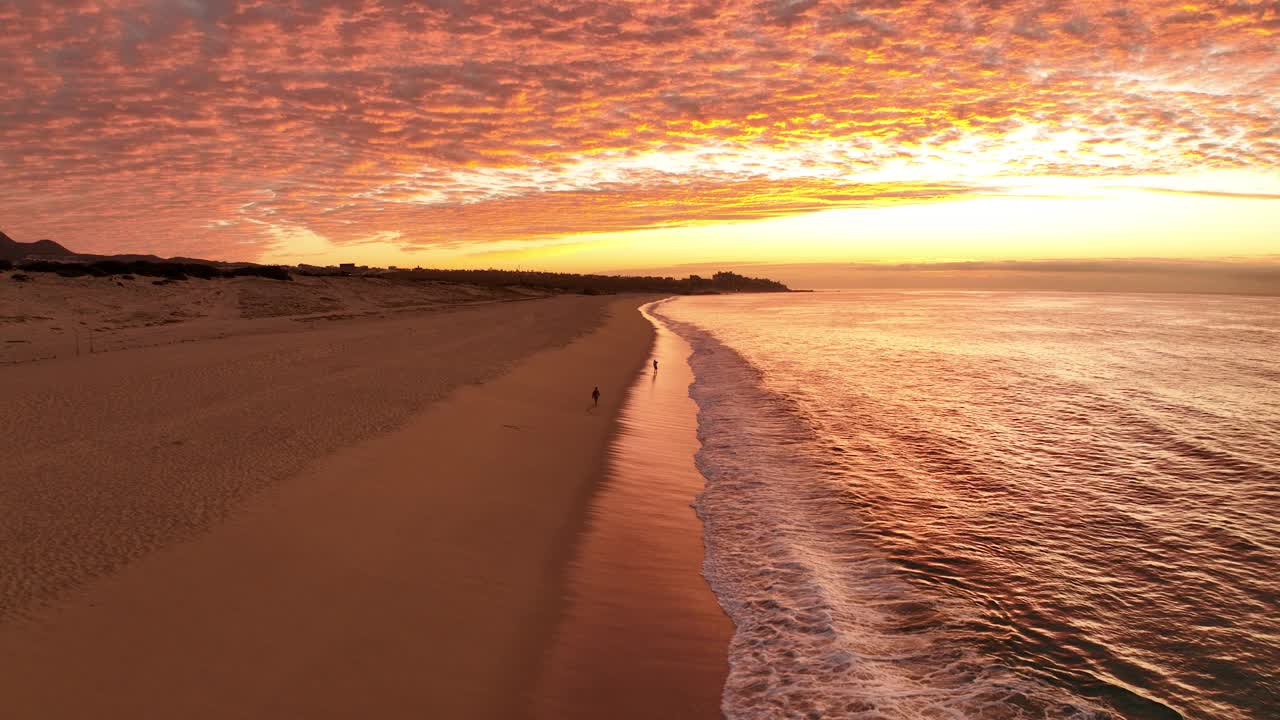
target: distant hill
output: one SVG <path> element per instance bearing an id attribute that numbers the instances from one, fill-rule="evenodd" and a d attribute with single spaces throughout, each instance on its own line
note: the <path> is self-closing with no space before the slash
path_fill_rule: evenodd
<path id="1" fill-rule="evenodd" d="M 200 264 L 234 268 L 254 264 L 216 261 L 194 258 L 182 257 L 164 258 L 151 254 L 121 254 L 105 255 L 74 252 L 56 242 L 49 240 L 41 240 L 33 242 L 18 242 L 0 231 L 0 260 L 20 261 L 31 256 L 39 256 L 38 260 L 56 260 L 64 257 L 66 262 L 88 263 L 102 261 Z"/>
<path id="2" fill-rule="evenodd" d="M 57 243 L 50 240 L 40 240 L 33 242 L 18 242 L 0 231 L 0 259 L 9 260 L 18 260 L 30 255 L 59 256 L 72 256 L 76 254 Z"/>

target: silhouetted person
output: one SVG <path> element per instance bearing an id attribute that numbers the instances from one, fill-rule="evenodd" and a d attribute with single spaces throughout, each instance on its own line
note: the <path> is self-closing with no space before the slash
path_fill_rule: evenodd
<path id="1" fill-rule="evenodd" d="M 600 396 L 600 392 L 598 386 L 593 389 L 592 396 L 593 402 L 593 406 L 598 406 L 598 401 Z"/>
<path id="2" fill-rule="evenodd" d="M 656 372 L 658 368 L 658 362 L 655 358 L 652 363 L 654 371 Z"/>

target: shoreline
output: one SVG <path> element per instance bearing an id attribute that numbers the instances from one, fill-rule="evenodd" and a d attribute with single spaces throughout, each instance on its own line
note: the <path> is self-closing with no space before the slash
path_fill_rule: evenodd
<path id="1" fill-rule="evenodd" d="M 688 391 L 695 378 L 687 361 L 692 350 L 686 341 L 651 313 L 658 302 L 639 309 L 657 331 L 652 356 L 661 366 L 642 370 L 631 384 L 610 445 L 607 469 L 592 496 L 565 578 L 565 612 L 547 648 L 534 700 L 535 717 L 541 720 L 569 720 L 674 718 L 705 720 L 720 719 L 722 694 L 729 673 L 728 652 L 734 628 L 705 578 L 705 530 L 693 507 L 707 483 L 693 461 L 699 448 L 697 406 Z"/>
<path id="2" fill-rule="evenodd" d="M 50 718 L 170 715 L 190 718 L 404 716 L 523 717 L 544 647 L 562 613 L 562 574 L 603 466 L 625 392 L 647 359 L 655 330 L 635 309 L 648 298 L 610 297 L 604 324 L 561 347 L 533 352 L 493 379 L 463 385 L 428 405 L 398 429 L 327 454 L 288 480 L 262 491 L 211 529 L 147 553 L 17 620 L 0 623 L 0 692 L 15 715 Z M 603 391 L 599 410 L 589 408 L 591 384 Z"/>

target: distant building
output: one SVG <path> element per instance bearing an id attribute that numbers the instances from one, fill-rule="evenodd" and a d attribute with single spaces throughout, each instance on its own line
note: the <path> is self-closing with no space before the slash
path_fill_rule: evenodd
<path id="1" fill-rule="evenodd" d="M 353 263 L 340 263 L 338 267 L 340 271 L 347 272 L 354 272 L 356 269 L 356 265 Z"/>
<path id="2" fill-rule="evenodd" d="M 297 266 L 298 272 L 304 275 L 315 276 L 333 276 L 338 275 L 342 272 L 337 266 L 318 266 L 303 263 Z"/>

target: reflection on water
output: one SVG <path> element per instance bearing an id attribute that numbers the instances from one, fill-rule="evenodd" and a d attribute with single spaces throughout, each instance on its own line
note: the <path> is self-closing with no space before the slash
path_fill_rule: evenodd
<path id="1" fill-rule="evenodd" d="M 1267 720 L 1280 716 L 1280 343 L 1280 299 L 1243 297 L 869 292 L 807 295 L 680 298 L 656 311 L 692 343 L 702 447 L 697 460 L 708 481 L 701 499 L 713 587 L 737 625 L 725 703 L 730 718 L 1184 718 L 1200 720 Z"/>
<path id="2" fill-rule="evenodd" d="M 611 445 L 607 475 L 590 506 L 589 523 L 575 555 L 568 584 L 568 609 L 549 651 L 536 700 L 539 718 L 718 718 L 721 689 L 727 672 L 726 653 L 732 628 L 700 574 L 703 558 L 702 527 L 690 505 L 704 484 L 692 460 L 697 449 L 695 405 L 687 393 L 693 377 L 686 363 L 689 346 L 657 322 L 656 373 L 649 363 L 628 391 L 618 434 Z"/>

